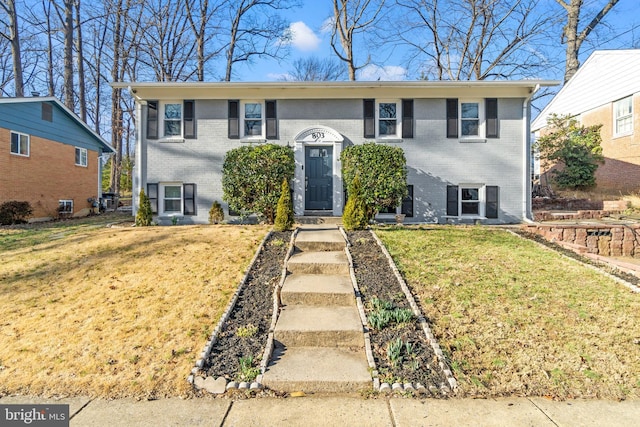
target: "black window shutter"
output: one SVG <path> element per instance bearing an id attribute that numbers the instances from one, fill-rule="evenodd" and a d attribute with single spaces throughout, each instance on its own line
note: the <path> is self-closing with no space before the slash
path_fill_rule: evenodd
<path id="1" fill-rule="evenodd" d="M 184 138 L 189 139 L 195 139 L 195 101 L 191 100 L 185 100 L 183 103 L 183 111 L 184 133 Z"/>
<path id="2" fill-rule="evenodd" d="M 147 195 L 149 199 L 151 206 L 152 213 L 157 214 L 158 212 L 158 184 L 156 183 L 148 183 L 147 186 Z"/>
<path id="3" fill-rule="evenodd" d="M 413 99 L 403 99 L 402 102 L 402 138 L 413 138 L 414 116 L 414 103 Z"/>
<path id="4" fill-rule="evenodd" d="M 495 98 L 487 98 L 485 101 L 486 127 L 486 138 L 498 138 L 499 134 L 498 107 L 498 100 Z"/>
<path id="5" fill-rule="evenodd" d="M 458 186 L 452 185 L 447 185 L 447 216 L 458 216 Z"/>
<path id="6" fill-rule="evenodd" d="M 158 101 L 147 101 L 147 139 L 158 139 Z"/>
<path id="7" fill-rule="evenodd" d="M 188 184 L 183 184 L 183 215 L 196 215 L 195 194 L 196 184 L 190 183 Z"/>
<path id="8" fill-rule="evenodd" d="M 375 101 L 372 99 L 365 99 L 363 103 L 364 111 L 364 138 L 375 138 Z"/>
<path id="9" fill-rule="evenodd" d="M 228 103 L 228 138 L 233 139 L 239 139 L 240 135 L 240 131 L 239 110 L 239 100 L 229 100 Z"/>
<path id="10" fill-rule="evenodd" d="M 499 186 L 486 186 L 486 201 L 485 216 L 488 218 L 498 218 L 499 198 Z"/>
<path id="11" fill-rule="evenodd" d="M 406 217 L 413 217 L 413 203 L 414 185 L 407 185 L 408 194 L 403 198 L 401 206 L 401 213 L 406 215 Z"/>
<path id="12" fill-rule="evenodd" d="M 277 123 L 276 100 L 269 100 L 265 101 L 266 107 L 266 139 L 277 139 L 278 130 L 277 127 Z"/>
<path id="13" fill-rule="evenodd" d="M 446 108 L 447 130 L 447 138 L 458 138 L 458 99 L 446 99 Z"/>

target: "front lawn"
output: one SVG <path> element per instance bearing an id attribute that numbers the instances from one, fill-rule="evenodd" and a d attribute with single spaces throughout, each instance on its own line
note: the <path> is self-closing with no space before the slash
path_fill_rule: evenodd
<path id="1" fill-rule="evenodd" d="M 459 382 L 461 396 L 547 396 L 555 398 L 588 397 L 619 399 L 640 397 L 640 295 L 594 271 L 535 244 L 504 231 L 481 227 L 383 228 L 376 231 L 392 255 L 427 316 Z"/>
<path id="2" fill-rule="evenodd" d="M 12 229 L 0 228 L 0 340 L 0 395 L 16 393 L 49 396 L 89 395 L 112 398 L 125 397 L 149 398 L 189 395 L 190 386 L 185 379 L 242 278 L 245 270 L 269 228 L 262 226 L 190 226 L 131 228 L 105 228 L 105 223 L 114 219 L 98 217 L 87 221 L 72 221 Z"/>

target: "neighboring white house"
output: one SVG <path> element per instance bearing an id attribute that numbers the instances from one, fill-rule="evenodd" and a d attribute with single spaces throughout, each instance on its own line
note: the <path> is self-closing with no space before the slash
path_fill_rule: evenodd
<path id="1" fill-rule="evenodd" d="M 603 153 L 606 162 L 596 170 L 596 184 L 600 188 L 616 191 L 637 191 L 640 186 L 640 49 L 632 50 L 603 50 L 593 52 L 576 73 L 562 88 L 533 122 L 532 129 L 537 135 L 544 133 L 547 125 L 547 119 L 551 114 L 568 115 L 575 117 L 585 126 L 602 124 L 601 132 Z"/>
<path id="2" fill-rule="evenodd" d="M 407 160 L 409 195 L 394 211 L 406 214 L 408 222 L 436 222 L 481 221 L 485 223 L 516 223 L 530 218 L 530 98 L 540 86 L 553 86 L 557 81 L 525 81 L 403 82 L 283 82 L 243 83 L 239 82 L 197 83 L 113 83 L 114 87 L 127 88 L 136 101 L 137 121 L 134 196 L 143 188 L 150 197 L 157 220 L 164 224 L 174 216 L 182 217 L 180 223 L 207 223 L 209 209 L 214 201 L 220 201 L 229 215 L 223 196 L 221 171 L 226 151 L 243 145 L 271 142 L 291 147 L 294 152 L 296 167 L 293 185 L 295 215 L 322 214 L 340 217 L 344 204 L 344 191 L 341 173 L 340 154 L 344 147 L 370 141 L 402 147 Z"/>

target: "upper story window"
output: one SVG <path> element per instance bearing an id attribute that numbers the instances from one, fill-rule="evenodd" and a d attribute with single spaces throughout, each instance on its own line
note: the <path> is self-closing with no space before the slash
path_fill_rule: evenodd
<path id="1" fill-rule="evenodd" d="M 83 148 L 76 147 L 75 150 L 75 163 L 76 165 L 86 167 L 88 164 L 87 149 Z"/>
<path id="2" fill-rule="evenodd" d="M 481 132 L 480 109 L 480 102 L 460 102 L 460 134 L 461 138 L 478 137 L 482 137 Z"/>
<path id="3" fill-rule="evenodd" d="M 385 100 L 363 99 L 363 106 L 364 128 L 364 138 L 413 138 L 413 99 L 395 100 Z"/>
<path id="4" fill-rule="evenodd" d="M 164 137 L 178 136 L 182 136 L 181 122 L 182 124 L 182 104 L 178 103 L 168 103 L 164 105 Z"/>
<path id="5" fill-rule="evenodd" d="M 147 101 L 147 139 L 166 139 L 169 141 L 174 141 L 181 138 L 192 139 L 196 137 L 195 108 L 195 102 L 192 100 L 187 100 L 180 102 L 171 102 Z"/>
<path id="6" fill-rule="evenodd" d="M 614 136 L 619 136 L 631 134 L 633 131 L 633 109 L 632 96 L 630 96 L 614 102 Z"/>
<path id="7" fill-rule="evenodd" d="M 258 137 L 263 136 L 263 104 L 260 102 L 245 102 L 243 105 L 243 136 L 248 137 Z"/>
<path id="8" fill-rule="evenodd" d="M 228 100 L 228 138 L 233 139 L 237 139 L 244 138 L 252 140 L 267 139 L 278 139 L 278 128 L 276 104 L 276 100 L 254 101 L 250 101 Z"/>
<path id="9" fill-rule="evenodd" d="M 498 107 L 498 100 L 495 98 L 487 98 L 483 100 L 468 100 L 446 99 L 446 126 L 447 138 L 457 138 L 461 140 L 476 141 L 482 141 L 486 138 L 498 138 L 499 130 Z"/>
<path id="10" fill-rule="evenodd" d="M 11 131 L 11 154 L 13 154 L 28 157 L 30 154 L 30 139 L 29 135 Z"/>
<path id="11" fill-rule="evenodd" d="M 398 118 L 397 114 L 398 110 L 398 104 L 395 102 L 379 102 L 377 110 L 378 126 L 378 136 L 383 137 L 394 136 L 398 136 Z"/>

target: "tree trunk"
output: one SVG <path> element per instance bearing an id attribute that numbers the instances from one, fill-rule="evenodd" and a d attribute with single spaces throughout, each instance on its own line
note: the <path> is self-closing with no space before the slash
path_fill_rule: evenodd
<path id="1" fill-rule="evenodd" d="M 76 0 L 76 14 L 77 36 L 76 44 L 78 77 L 78 89 L 79 111 L 80 118 L 86 123 L 87 119 L 86 102 L 86 86 L 85 81 L 84 60 L 83 47 L 82 30 L 81 11 L 80 13 L 81 0 Z"/>
<path id="2" fill-rule="evenodd" d="M 608 0 L 607 2 L 598 13 L 585 28 L 579 31 L 580 16 L 583 4 L 583 0 L 569 0 L 569 4 L 563 0 L 555 0 L 565 9 L 567 16 L 566 24 L 563 29 L 562 40 L 566 45 L 566 62 L 564 80 L 565 83 L 577 72 L 580 65 L 579 56 L 581 45 L 591 32 L 602 20 L 611 9 L 617 4 L 619 0 Z"/>
<path id="3" fill-rule="evenodd" d="M 15 0 L 8 0 L 5 2 L 0 3 L 0 5 L 7 13 L 9 20 L 9 35 L 4 36 L 9 39 L 11 46 L 14 79 L 15 97 L 24 97 L 24 87 L 23 76 L 20 41 L 18 21 L 18 17 L 15 5 Z"/>
<path id="4" fill-rule="evenodd" d="M 73 37 L 73 0 L 64 0 L 64 21 L 63 25 L 64 31 L 64 101 L 66 106 L 72 111 L 74 111 L 74 96 L 73 63 L 73 46 L 74 42 Z"/>

